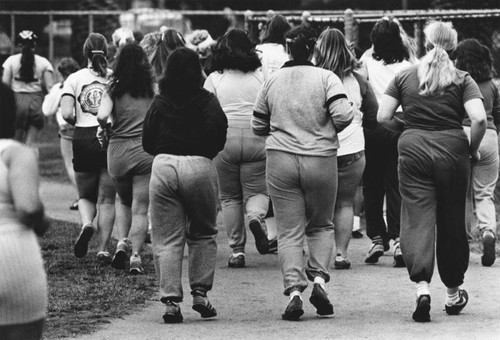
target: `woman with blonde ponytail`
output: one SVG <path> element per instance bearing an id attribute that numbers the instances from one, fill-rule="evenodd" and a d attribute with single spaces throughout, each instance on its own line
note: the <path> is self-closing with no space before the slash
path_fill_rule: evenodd
<path id="1" fill-rule="evenodd" d="M 417 299 L 413 319 L 418 322 L 429 322 L 431 301 L 429 287 L 434 268 L 434 258 L 436 254 L 440 277 L 447 289 L 445 308 L 446 314 L 457 315 L 468 303 L 467 291 L 459 288 L 463 283 L 469 260 L 469 250 L 465 222 L 465 206 L 471 163 L 480 160 L 478 149 L 486 128 L 486 115 L 482 101 L 483 97 L 478 86 L 469 74 L 454 67 L 448 55 L 457 46 L 457 33 L 450 23 L 436 21 L 428 24 L 425 29 L 427 54 L 419 66 L 414 66 L 397 74 L 386 91 L 376 119 L 385 127 L 392 128 L 403 125 L 404 131 L 399 140 L 399 177 L 402 200 L 401 227 L 400 235 L 402 254 L 410 276 L 410 280 L 416 283 Z M 471 143 L 461 126 L 466 113 L 471 122 Z M 399 104 L 404 110 L 404 124 L 393 116 Z"/>

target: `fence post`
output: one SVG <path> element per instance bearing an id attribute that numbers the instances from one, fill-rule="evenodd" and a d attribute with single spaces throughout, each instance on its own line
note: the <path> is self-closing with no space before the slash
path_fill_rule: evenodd
<path id="1" fill-rule="evenodd" d="M 11 23 L 11 28 L 10 26 L 11 31 L 11 35 L 10 40 L 11 38 L 11 54 L 14 54 L 15 52 L 15 44 L 16 46 L 15 39 L 16 35 L 15 28 L 15 15 L 13 14 L 10 15 Z"/>
<path id="2" fill-rule="evenodd" d="M 89 34 L 94 32 L 94 16 L 91 14 L 89 14 L 88 18 Z"/>
<path id="3" fill-rule="evenodd" d="M 414 30 L 413 34 L 416 47 L 416 57 L 418 58 L 423 54 L 422 51 L 422 32 L 421 23 L 417 21 L 413 25 L 413 30 Z"/>
<path id="4" fill-rule="evenodd" d="M 53 14 L 49 14 L 49 49 L 48 54 L 50 62 L 53 63 L 54 61 L 54 25 Z"/>
<path id="5" fill-rule="evenodd" d="M 356 38 L 354 35 L 354 12 L 349 8 L 345 10 L 344 15 L 344 32 L 346 40 L 353 43 Z"/>

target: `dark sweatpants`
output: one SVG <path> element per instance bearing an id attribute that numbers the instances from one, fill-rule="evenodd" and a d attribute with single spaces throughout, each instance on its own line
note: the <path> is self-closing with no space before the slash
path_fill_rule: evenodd
<path id="1" fill-rule="evenodd" d="M 366 227 L 367 235 L 371 239 L 379 235 L 385 241 L 399 237 L 400 231 L 400 221 L 401 199 L 399 189 L 397 168 L 398 164 L 398 151 L 397 147 L 399 134 L 391 132 L 380 126 L 372 130 L 365 129 L 365 152 L 366 164 L 363 176 L 363 192 L 365 203 L 365 211 Z M 383 211 L 384 197 L 386 197 L 386 206 L 387 227 L 383 217 Z"/>
<path id="2" fill-rule="evenodd" d="M 401 249 L 411 280 L 415 282 L 424 281 L 430 282 L 433 274 L 435 253 L 437 258 L 439 274 L 446 287 L 454 287 L 462 285 L 469 258 L 469 249 L 465 225 L 465 203 L 470 171 L 469 142 L 463 130 L 428 131 L 412 129 L 404 131 L 399 140 L 399 182 L 402 198 Z"/>

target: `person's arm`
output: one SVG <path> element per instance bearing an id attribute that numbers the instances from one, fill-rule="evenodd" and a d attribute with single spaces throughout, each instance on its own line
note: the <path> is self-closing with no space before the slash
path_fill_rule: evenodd
<path id="1" fill-rule="evenodd" d="M 156 120 L 156 116 L 157 110 L 155 102 L 154 98 L 147 112 L 144 120 L 143 125 L 142 143 L 144 151 L 154 156 L 156 155 L 155 150 L 156 143 L 158 142 L 158 138 L 157 128 L 159 123 Z"/>
<path id="2" fill-rule="evenodd" d="M 49 93 L 54 84 L 54 80 L 53 73 L 51 70 L 46 70 L 43 74 L 43 81 L 45 88 Z"/>
<path id="3" fill-rule="evenodd" d="M 326 106 L 336 130 L 337 134 L 338 133 L 345 129 L 352 122 L 354 115 L 354 110 L 351 103 L 348 99 L 343 85 L 339 78 L 331 71 L 327 78 L 326 89 L 326 93 L 327 97 Z"/>
<path id="4" fill-rule="evenodd" d="M 384 95 L 378 111 L 377 117 L 377 121 L 385 128 L 392 131 L 400 132 L 404 130 L 404 123 L 400 120 L 395 117 L 395 112 L 400 104 L 399 100 L 389 95 L 385 94 Z"/>
<path id="5" fill-rule="evenodd" d="M 58 110 L 60 105 L 61 99 L 61 90 L 58 85 L 56 86 L 57 85 L 53 86 L 51 90 L 44 98 L 44 100 L 42 104 L 42 111 L 45 116 L 51 116 L 55 114 Z"/>
<path id="6" fill-rule="evenodd" d="M 97 120 L 99 124 L 96 135 L 100 144 L 103 146 L 107 144 L 109 137 L 109 128 L 110 124 L 108 124 L 110 118 L 112 113 L 113 107 L 113 101 L 110 96 L 109 91 L 105 91 L 101 99 L 101 102 L 99 107 L 97 116 Z"/>
<path id="7" fill-rule="evenodd" d="M 61 99 L 61 114 L 64 120 L 68 123 L 72 125 L 75 125 L 76 121 L 76 119 L 74 111 L 75 103 L 75 99 L 73 96 L 69 95 L 63 95 Z"/>
<path id="8" fill-rule="evenodd" d="M 12 71 L 10 65 L 10 58 L 6 60 L 2 66 L 3 71 L 2 74 L 2 82 L 10 86 L 12 85 L 12 76 L 13 78 Z"/>
<path id="9" fill-rule="evenodd" d="M 464 107 L 467 114 L 471 121 L 471 135 L 470 152 L 472 161 L 476 162 L 480 160 L 480 155 L 478 151 L 481 142 L 485 133 L 487 125 L 485 109 L 481 99 L 475 98 L 465 102 Z"/>
<path id="10" fill-rule="evenodd" d="M 39 183 L 38 162 L 37 157 L 32 149 L 21 145 L 15 145 L 6 149 L 1 155 L 8 169 L 8 181 L 15 210 L 20 221 L 28 227 L 33 229 L 37 235 L 41 236 L 45 233 L 49 226 L 44 213 L 44 209 L 39 194 Z"/>
<path id="11" fill-rule="evenodd" d="M 369 129 L 375 128 L 378 124 L 377 123 L 377 115 L 379 107 L 378 102 L 373 89 L 367 79 L 358 73 L 354 73 L 355 76 L 360 86 L 361 93 L 362 97 L 362 102 L 360 110 L 363 114 L 363 127 Z"/>
<path id="12" fill-rule="evenodd" d="M 254 108 L 253 116 L 251 120 L 251 124 L 252 130 L 255 135 L 264 136 L 269 135 L 270 129 L 270 111 L 267 102 L 266 96 L 265 85 L 261 89 L 260 94 L 258 94 Z"/>

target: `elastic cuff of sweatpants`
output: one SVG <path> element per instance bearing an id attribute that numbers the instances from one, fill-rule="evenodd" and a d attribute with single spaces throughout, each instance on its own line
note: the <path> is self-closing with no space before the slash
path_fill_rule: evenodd
<path id="1" fill-rule="evenodd" d="M 325 281 L 325 283 L 329 282 L 330 280 L 330 276 L 329 274 L 316 269 L 308 268 L 307 267 L 306 272 L 307 278 L 312 282 L 314 282 L 314 278 L 320 276 L 318 277 L 322 277 Z"/>
<path id="2" fill-rule="evenodd" d="M 288 296 L 294 291 L 298 291 L 302 293 L 307 287 L 307 283 L 306 285 L 294 285 L 289 287 L 284 290 L 284 295 Z"/>
<path id="3" fill-rule="evenodd" d="M 161 297 L 160 300 L 162 303 L 166 303 L 167 301 L 171 301 L 177 303 L 179 303 L 183 301 L 183 298 L 181 297 L 173 296 L 169 296 L 167 297 Z"/>

